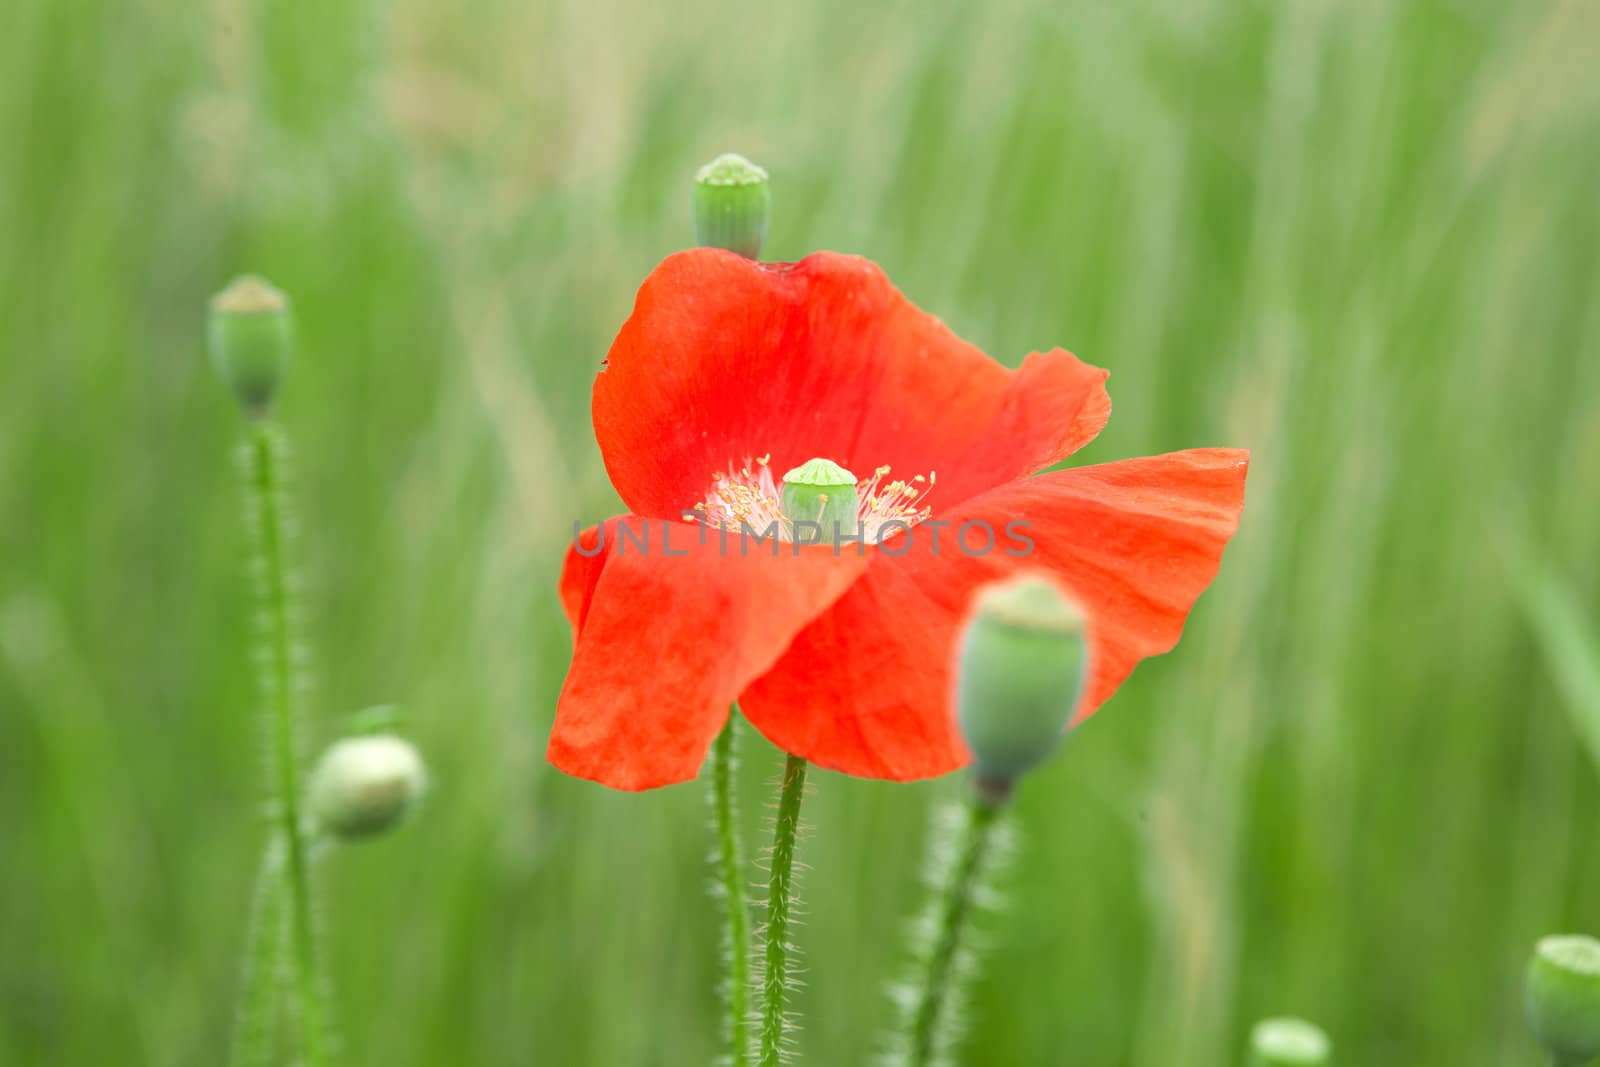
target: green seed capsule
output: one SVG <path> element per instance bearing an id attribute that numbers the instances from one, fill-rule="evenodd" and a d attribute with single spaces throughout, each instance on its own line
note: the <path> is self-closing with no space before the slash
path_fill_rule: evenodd
<path id="1" fill-rule="evenodd" d="M 1017 778 L 1047 758 L 1060 743 L 1079 700 L 1087 670 L 1087 645 L 1083 617 L 1075 605 L 1047 578 L 1023 575 L 990 584 L 978 592 L 972 617 L 960 639 L 957 693 L 959 726 L 974 757 L 979 788 L 1003 798 Z"/>
<path id="2" fill-rule="evenodd" d="M 852 473 L 830 460 L 815 458 L 785 473 L 780 494 L 780 508 L 795 540 L 834 544 L 836 539 L 843 541 L 856 535 L 859 522 L 859 502 L 858 481 Z M 815 529 L 797 525 L 803 523 L 815 524 Z"/>
<path id="3" fill-rule="evenodd" d="M 211 299 L 208 320 L 208 340 L 211 359 L 216 370 L 251 414 L 262 416 L 269 410 L 286 368 L 292 344 L 292 326 L 287 296 L 256 275 L 243 275 Z"/>
<path id="4" fill-rule="evenodd" d="M 1302 1019 L 1287 1017 L 1262 1020 L 1251 1031 L 1251 1067 L 1322 1067 L 1329 1062 L 1331 1044 L 1325 1033 L 1317 1026 Z"/>
<path id="5" fill-rule="evenodd" d="M 1526 1008 L 1531 1029 L 1557 1064 L 1575 1066 L 1600 1056 L 1600 941 L 1584 935 L 1547 936 L 1538 942 L 1525 979 Z"/>
<path id="6" fill-rule="evenodd" d="M 771 205 L 767 171 L 739 155 L 727 152 L 698 170 L 693 188 L 692 203 L 697 244 L 703 246 L 727 249 L 751 259 L 758 258 L 767 230 Z"/>
<path id="7" fill-rule="evenodd" d="M 426 789 L 426 772 L 419 754 L 410 743 L 394 735 L 382 734 L 341 739 L 327 749 L 313 774 L 310 793 L 311 809 L 319 826 L 341 839 L 355 840 L 378 835 L 397 825 L 418 802 Z"/>

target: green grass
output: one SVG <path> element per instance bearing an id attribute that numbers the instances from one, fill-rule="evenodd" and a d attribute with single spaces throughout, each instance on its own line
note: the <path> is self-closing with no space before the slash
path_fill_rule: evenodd
<path id="1" fill-rule="evenodd" d="M 1301 1013 L 1327 1026 L 1347 1063 L 1484 1065 L 1537 1061 L 1519 1018 L 1519 970 L 1537 934 L 1600 928 L 1600 789 L 1505 549 L 1558 585 L 1592 633 L 1600 611 L 1600 83 L 1590 5 L 1574 2 L 910 4 L 579 4 L 20 1 L 0 16 L 0 878 L 0 1063 L 215 1065 L 226 1046 L 255 863 L 262 841 L 240 506 L 230 459 L 241 425 L 203 356 L 204 299 L 236 272 L 259 270 L 294 295 L 302 343 L 282 411 L 297 448 L 319 743 L 361 706 L 400 702 L 437 782 L 426 812 L 400 836 L 332 856 L 321 874 L 349 1064 L 701 1065 L 714 1054 L 716 934 L 700 788 L 619 795 L 554 773 L 541 756 L 570 646 L 552 588 L 572 519 L 596 520 L 616 507 L 587 424 L 588 383 L 641 278 L 662 254 L 692 242 L 686 185 L 696 165 L 731 147 L 774 173 L 773 258 L 825 247 L 874 256 L 913 298 L 1002 360 L 1059 343 L 1110 369 L 1117 414 L 1086 462 L 1213 443 L 1255 450 L 1245 524 L 1177 653 L 1149 663 L 1022 794 L 1013 904 L 976 1003 L 970 1064 L 1232 1065 L 1256 1016 Z M 896 918 L 912 909 L 926 808 L 958 781 L 896 787 L 818 773 L 807 809 L 804 1062 L 861 1064 L 889 1010 L 879 983 L 900 970 Z M 782 757 L 749 738 L 742 810 L 758 813 Z"/>

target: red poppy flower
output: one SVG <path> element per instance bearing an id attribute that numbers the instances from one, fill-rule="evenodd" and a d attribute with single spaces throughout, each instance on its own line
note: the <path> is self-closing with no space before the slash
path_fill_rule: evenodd
<path id="1" fill-rule="evenodd" d="M 694 778 L 736 699 L 750 722 L 780 749 L 846 774 L 905 780 L 947 773 L 968 761 L 950 706 L 955 638 L 975 587 L 1020 569 L 1044 569 L 1077 595 L 1090 620 L 1091 672 L 1078 717 L 1094 712 L 1142 659 L 1173 648 L 1192 603 L 1213 578 L 1242 508 L 1248 452 L 1207 448 L 1031 476 L 1090 442 L 1109 418 L 1106 373 L 1061 350 L 1031 355 L 1014 372 L 993 361 L 908 301 L 871 261 L 823 252 L 795 264 L 760 264 L 721 250 L 699 249 L 670 256 L 646 280 L 593 388 L 593 424 L 610 478 L 630 512 L 582 534 L 568 552 L 560 593 L 577 641 L 547 753 L 559 769 L 621 789 L 644 789 Z M 861 475 L 865 545 L 755 544 L 725 531 L 777 513 L 775 475 L 820 456 Z"/>

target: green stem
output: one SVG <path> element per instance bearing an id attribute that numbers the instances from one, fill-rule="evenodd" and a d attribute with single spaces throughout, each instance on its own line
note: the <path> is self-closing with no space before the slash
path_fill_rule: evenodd
<path id="1" fill-rule="evenodd" d="M 772 850 L 768 896 L 759 1067 L 778 1067 L 782 1061 L 787 1023 L 786 1007 L 789 981 L 790 947 L 789 941 L 791 900 L 793 889 L 793 865 L 807 766 L 805 759 L 791 755 L 786 758 Z"/>
<path id="2" fill-rule="evenodd" d="M 258 871 L 246 936 L 246 951 L 232 1050 L 229 1061 L 232 1067 L 269 1067 L 276 1062 L 276 1042 L 282 999 L 285 935 L 282 883 L 285 851 L 281 835 L 274 831 L 268 840 Z"/>
<path id="3" fill-rule="evenodd" d="M 323 1067 L 328 1061 L 326 1029 L 328 1021 L 311 899 L 309 847 L 300 809 L 300 685 L 289 580 L 288 537 L 283 488 L 288 446 L 281 432 L 267 419 L 257 422 L 250 445 L 249 483 L 258 553 L 257 588 L 264 620 L 264 686 L 268 707 L 268 733 L 274 784 L 273 808 L 285 847 L 284 890 L 288 913 L 290 974 L 306 1067 Z"/>
<path id="4" fill-rule="evenodd" d="M 726 725 L 715 741 L 712 751 L 712 803 L 718 844 L 717 863 L 720 894 L 724 909 L 723 945 L 727 972 L 723 980 L 726 1012 L 727 1063 L 734 1067 L 743 1067 L 748 1062 L 749 964 L 750 940 L 749 913 L 746 899 L 743 851 L 738 833 L 734 785 L 737 764 L 735 731 L 738 709 L 736 704 Z"/>
<path id="5" fill-rule="evenodd" d="M 962 807 L 954 855 L 939 891 L 933 926 L 933 938 L 924 955 L 924 967 L 909 1018 L 907 1067 L 929 1067 L 941 1045 L 942 1029 L 950 1001 L 959 993 L 958 967 L 964 930 L 973 910 L 976 891 L 982 882 L 986 860 L 991 853 L 1001 806 L 976 794 Z"/>

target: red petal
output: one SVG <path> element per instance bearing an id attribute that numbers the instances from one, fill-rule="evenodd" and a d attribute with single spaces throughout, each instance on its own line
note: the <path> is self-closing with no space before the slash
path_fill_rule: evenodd
<path id="1" fill-rule="evenodd" d="M 594 386 L 593 414 L 597 438 L 612 481 L 628 506 L 638 514 L 675 519 L 702 499 L 716 473 L 767 454 L 777 475 L 813 457 L 831 458 L 865 479 L 879 465 L 889 465 L 897 478 L 937 472 L 933 507 L 948 507 L 978 492 L 1047 466 L 1092 440 L 1110 415 L 1105 373 L 1060 350 L 1029 356 L 1018 371 L 1007 370 L 909 302 L 874 264 L 858 257 L 821 252 L 793 265 L 759 264 L 722 250 L 698 249 L 670 256 L 647 278 Z"/>
<path id="2" fill-rule="evenodd" d="M 794 640 L 785 656 L 740 698 L 745 714 L 775 745 L 824 766 L 856 775 L 904 780 L 946 773 L 968 761 L 950 706 L 956 637 L 977 586 L 1019 570 L 1047 570 L 1074 593 L 1090 618 L 1090 676 L 1077 717 L 1088 716 L 1114 692 L 1140 659 L 1172 649 L 1195 600 L 1213 579 L 1242 509 L 1248 452 L 1213 448 L 1054 472 L 1005 485 L 909 531 L 898 558 L 894 541 L 879 550 L 861 580 Z M 981 557 L 962 550 L 958 536 L 965 522 L 984 522 L 995 531 L 995 547 Z M 1012 529 L 1033 540 L 1032 553 L 1020 557 L 1021 542 L 1007 536 L 1007 524 L 1020 519 L 1028 527 Z M 982 526 L 972 526 L 965 541 L 975 553 L 983 545 Z M 946 522 L 935 550 L 933 521 Z"/>
<path id="3" fill-rule="evenodd" d="M 744 555 L 735 536 L 723 552 L 716 530 L 627 516 L 606 522 L 604 552 L 590 558 L 570 549 L 561 584 L 568 616 L 578 622 L 577 648 L 560 698 L 547 756 L 560 770 L 620 789 L 641 790 L 694 778 L 733 701 L 751 680 L 771 667 L 796 633 L 834 601 L 864 570 L 868 558 L 815 546 L 798 550 L 792 544 L 751 544 Z M 598 546 L 592 531 L 580 541 L 586 552 Z"/>
<path id="4" fill-rule="evenodd" d="M 631 516 L 610 519 L 602 526 L 596 526 L 575 534 L 574 540 L 568 549 L 559 582 L 559 591 L 564 613 L 575 634 L 580 632 L 611 546 L 617 537 L 616 524 L 620 521 L 637 521 Z"/>

